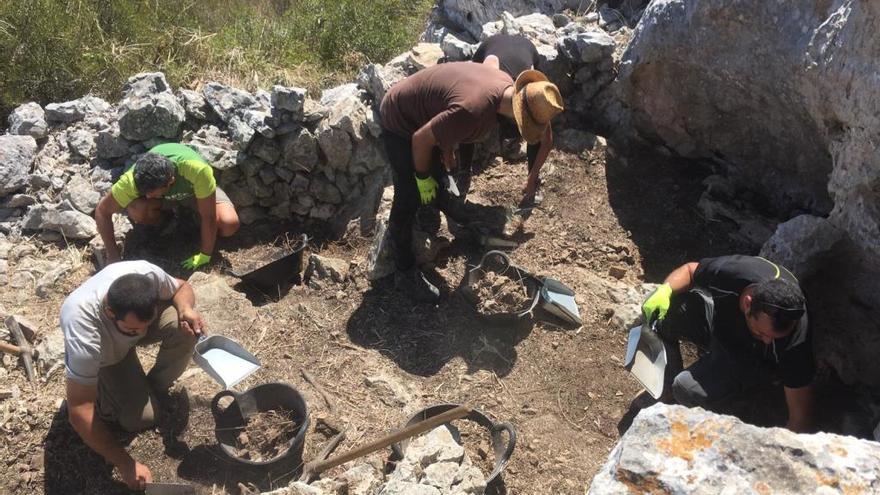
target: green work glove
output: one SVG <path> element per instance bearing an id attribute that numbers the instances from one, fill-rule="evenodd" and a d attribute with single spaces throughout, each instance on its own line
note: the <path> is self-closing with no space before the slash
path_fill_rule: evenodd
<path id="1" fill-rule="evenodd" d="M 672 287 L 668 284 L 664 283 L 655 290 L 645 301 L 642 306 L 643 313 L 645 318 L 645 323 L 648 324 L 654 319 L 661 320 L 665 317 L 670 306 L 670 302 L 672 294 Z"/>
<path id="2" fill-rule="evenodd" d="M 185 260 L 181 264 L 181 266 L 186 269 L 195 270 L 200 267 L 207 264 L 211 261 L 211 256 L 200 252 L 195 254 L 191 257 Z"/>
<path id="3" fill-rule="evenodd" d="M 438 184 L 434 177 L 429 175 L 426 179 L 419 178 L 417 174 L 415 177 L 420 197 L 421 202 L 423 205 L 427 205 L 431 203 L 435 200 L 437 194 Z"/>

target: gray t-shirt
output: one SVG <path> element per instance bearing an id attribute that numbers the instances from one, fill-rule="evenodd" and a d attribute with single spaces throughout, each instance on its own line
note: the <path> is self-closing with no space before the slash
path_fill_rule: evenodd
<path id="1" fill-rule="evenodd" d="M 118 330 L 114 321 L 105 314 L 104 307 L 104 299 L 112 283 L 121 276 L 132 273 L 145 274 L 154 278 L 159 292 L 159 299 L 167 301 L 171 299 L 179 287 L 177 281 L 157 266 L 145 261 L 128 261 L 111 264 L 97 273 L 69 295 L 62 306 L 60 320 L 65 342 L 65 357 L 66 377 L 84 385 L 97 385 L 98 370 L 102 367 L 112 365 L 121 361 L 142 337 L 138 336 L 132 337 L 125 335 Z"/>

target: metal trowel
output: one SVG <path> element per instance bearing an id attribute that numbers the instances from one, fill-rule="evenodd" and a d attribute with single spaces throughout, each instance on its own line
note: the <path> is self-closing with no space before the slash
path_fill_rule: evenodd
<path id="1" fill-rule="evenodd" d="M 146 483 L 145 491 L 146 495 L 196 495 L 195 487 L 187 484 L 171 483 Z"/>
<path id="2" fill-rule="evenodd" d="M 655 399 L 659 399 L 663 392 L 665 368 L 667 363 L 667 358 L 664 344 L 656 330 L 657 320 L 650 325 L 642 325 L 630 329 L 624 365 L 629 372 L 643 385 L 648 393 Z"/>

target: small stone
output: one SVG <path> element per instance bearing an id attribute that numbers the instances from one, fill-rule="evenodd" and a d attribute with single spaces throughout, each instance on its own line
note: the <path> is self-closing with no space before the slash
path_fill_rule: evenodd
<path id="1" fill-rule="evenodd" d="M 609 268 L 609 275 L 619 280 L 625 277 L 627 270 L 626 268 L 618 266 L 613 266 Z"/>

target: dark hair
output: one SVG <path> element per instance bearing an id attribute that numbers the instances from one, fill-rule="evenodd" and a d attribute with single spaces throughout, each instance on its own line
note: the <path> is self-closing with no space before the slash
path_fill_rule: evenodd
<path id="1" fill-rule="evenodd" d="M 123 320 L 128 313 L 133 313 L 140 321 L 145 322 L 151 320 L 155 315 L 158 302 L 158 288 L 153 278 L 147 275 L 134 273 L 121 276 L 112 283 L 107 293 L 107 303 L 110 310 L 114 313 L 117 320 Z"/>
<path id="2" fill-rule="evenodd" d="M 799 286 L 789 281 L 782 279 L 773 279 L 758 283 L 754 287 L 752 293 L 752 304 L 750 310 L 750 315 L 757 315 L 760 311 L 771 317 L 774 329 L 780 331 L 789 329 L 792 323 L 800 319 L 805 311 L 805 298 Z"/>
<path id="3" fill-rule="evenodd" d="M 148 152 L 141 156 L 135 163 L 133 169 L 134 182 L 139 194 L 143 195 L 167 185 L 168 183 L 175 175 L 176 170 L 174 164 L 167 158 L 161 155 Z"/>

